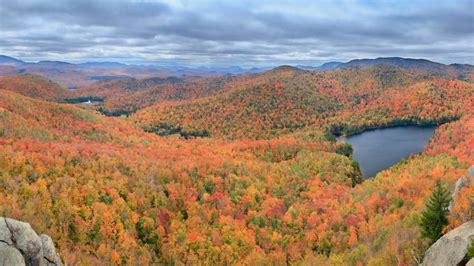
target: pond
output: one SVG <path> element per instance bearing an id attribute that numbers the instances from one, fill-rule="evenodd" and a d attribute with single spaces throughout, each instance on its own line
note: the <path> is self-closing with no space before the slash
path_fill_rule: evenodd
<path id="1" fill-rule="evenodd" d="M 351 144 L 354 149 L 353 157 L 359 164 L 364 178 L 373 177 L 380 171 L 388 168 L 403 159 L 408 157 L 413 154 L 421 152 L 427 144 L 436 127 L 405 126 L 387 128 L 372 130 L 348 137 L 342 137 L 338 140 L 343 140 Z"/>

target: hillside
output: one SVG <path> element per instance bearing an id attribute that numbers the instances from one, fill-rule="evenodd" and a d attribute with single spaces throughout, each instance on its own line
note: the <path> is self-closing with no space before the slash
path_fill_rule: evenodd
<path id="1" fill-rule="evenodd" d="M 70 96 L 72 94 L 70 92 L 62 88 L 57 84 L 46 78 L 39 76 L 27 74 L 21 74 L 23 75 L 5 76 L 0 78 L 0 90 L 9 90 L 27 96 L 40 99 L 49 100 L 57 100 L 65 98 Z"/>
<path id="2" fill-rule="evenodd" d="M 451 185 L 467 168 L 466 162 L 472 162 L 474 127 L 472 115 L 463 115 L 461 119 L 440 128 L 424 154 L 413 157 L 381 173 L 373 179 L 362 183 L 357 165 L 351 158 L 338 153 L 341 144 L 331 141 L 327 134 L 316 128 L 268 140 L 226 142 L 215 139 L 195 139 L 165 138 L 143 132 L 124 119 L 107 117 L 72 105 L 45 102 L 2 90 L 0 96 L 0 200 L 2 215 L 27 221 L 36 229 L 52 236 L 62 258 L 69 264 L 153 264 L 176 262 L 222 264 L 242 262 L 276 263 L 283 260 L 292 263 L 334 264 L 371 263 L 392 264 L 398 261 L 410 263 L 428 247 L 418 237 L 418 227 L 415 221 L 435 180 L 439 178 Z M 283 88 L 252 90 L 262 97 L 272 92 L 286 98 L 292 95 Z M 288 78 L 297 75 L 315 75 L 285 71 L 278 74 Z M 318 92 L 312 99 L 326 102 Z M 452 223 L 456 225 L 458 216 L 452 216 Z"/>
<path id="3" fill-rule="evenodd" d="M 296 139 L 291 139 L 249 143 L 240 142 L 228 144 L 211 141 L 188 141 L 163 139 L 141 132 L 121 119 L 108 118 L 74 106 L 45 102 L 28 98 L 8 91 L 0 91 L 1 123 L 4 127 L 0 136 L 0 165 L 1 179 L 9 184 L 1 187 L 0 203 L 8 208 L 2 210 L 4 214 L 14 218 L 22 217 L 31 222 L 33 226 L 49 233 L 57 242 L 62 256 L 71 263 L 133 261 L 146 263 L 178 259 L 171 250 L 181 245 L 175 241 L 185 232 L 170 229 L 181 223 L 191 235 L 197 232 L 228 230 L 237 234 L 239 226 L 228 229 L 213 229 L 214 219 L 198 218 L 196 211 L 208 209 L 209 215 L 220 215 L 222 201 L 233 202 L 228 211 L 241 212 L 239 199 L 247 193 L 246 187 L 265 198 L 264 189 L 268 184 L 263 180 L 256 179 L 255 173 L 266 171 L 274 172 L 275 176 L 283 177 L 288 159 L 293 158 L 304 147 L 306 156 L 299 159 L 298 164 L 307 165 L 308 156 L 318 158 L 326 157 L 347 166 L 342 170 L 333 169 L 327 161 L 321 161 L 304 171 L 323 177 L 330 174 L 339 185 L 349 187 L 359 174 L 351 160 L 344 156 L 329 152 L 336 147 L 319 136 L 308 142 Z M 156 238 L 152 235 L 142 235 L 155 227 L 153 219 L 158 214 L 163 223 L 157 225 Z M 222 182 L 227 177 L 231 177 L 229 185 L 240 191 L 230 192 Z M 252 246 L 255 240 L 246 239 L 246 251 L 238 251 L 244 256 Z M 271 165 L 281 162 L 282 166 L 271 170 Z M 187 195 L 185 205 L 180 195 Z M 248 170 L 239 169 L 243 163 Z M 110 224 L 117 224 L 113 230 Z"/>
<path id="4" fill-rule="evenodd" d="M 204 78 L 194 77 L 180 79 L 175 77 L 161 78 L 157 77 L 144 79 L 135 79 L 98 82 L 77 90 L 73 97 L 88 97 L 96 99 L 102 99 L 105 101 L 99 107 L 101 112 L 111 115 L 129 114 L 157 103 L 172 101 L 186 100 L 202 98 L 222 93 L 236 89 L 261 84 L 263 85 L 273 81 L 282 73 L 290 73 L 301 70 L 290 66 L 282 66 L 260 74 L 248 74 L 237 76 L 228 75 Z"/>
<path id="5" fill-rule="evenodd" d="M 203 132 L 215 137 L 246 138 L 270 138 L 309 126 L 331 126 L 330 130 L 336 134 L 349 134 L 371 127 L 407 123 L 437 123 L 455 118 L 468 111 L 474 97 L 472 84 L 459 81 L 451 81 L 390 66 L 376 66 L 360 68 L 347 68 L 320 73 L 285 68 L 281 68 L 259 75 L 260 82 L 241 83 L 232 89 L 208 98 L 159 104 L 144 109 L 131 116 L 131 120 L 148 131 L 154 131 L 164 135 L 167 131 L 174 131 L 196 132 L 198 136 Z"/>
<path id="6" fill-rule="evenodd" d="M 37 139 L 43 141 L 66 141 L 71 142 L 79 140 L 87 140 L 99 142 L 108 142 L 113 141 L 117 144 L 127 141 L 127 134 L 132 134 L 133 128 L 129 124 L 122 120 L 113 120 L 84 109 L 70 105 L 53 103 L 26 97 L 10 91 L 0 90 L 0 122 L 0 136 L 10 139 Z M 142 132 L 139 130 L 135 130 L 137 132 Z"/>
<path id="7" fill-rule="evenodd" d="M 80 96 L 92 97 L 103 98 L 103 99 L 117 96 L 119 94 L 130 92 L 134 92 L 147 89 L 162 84 L 173 84 L 182 82 L 184 81 L 180 79 L 175 77 L 169 77 L 165 78 L 155 77 L 156 78 L 135 79 L 131 78 L 122 80 L 114 80 L 97 82 L 85 87 L 78 91 Z"/>
<path id="8" fill-rule="evenodd" d="M 231 77 L 209 78 L 197 78 L 186 80 L 174 77 L 163 78 L 156 77 L 152 78 L 108 81 L 102 82 L 98 82 L 86 87 L 82 88 L 75 93 L 73 97 L 88 97 L 105 100 L 100 107 L 102 112 L 112 115 L 124 114 L 128 114 L 140 109 L 160 102 L 184 99 L 191 99 L 209 96 L 218 92 L 224 89 L 224 84 L 232 79 Z"/>
<path id="9" fill-rule="evenodd" d="M 264 84 L 240 88 L 209 98 L 200 100 L 172 103 L 166 103 L 145 109 L 132 116 L 132 118 L 149 131 L 159 130 L 163 127 L 181 127 L 187 130 L 206 131 L 213 135 L 227 135 L 234 136 L 245 134 L 256 138 L 260 138 L 259 134 L 271 134 L 283 130 L 289 132 L 293 129 L 304 127 L 317 119 L 318 115 L 336 110 L 340 107 L 338 102 L 313 90 L 309 84 L 284 84 L 286 77 L 275 76 L 274 80 Z M 290 77 L 289 83 L 297 78 Z M 290 75 L 300 75 L 294 73 Z"/>

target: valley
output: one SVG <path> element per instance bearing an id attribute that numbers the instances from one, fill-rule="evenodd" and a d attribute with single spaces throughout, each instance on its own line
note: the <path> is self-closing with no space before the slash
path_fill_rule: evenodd
<path id="1" fill-rule="evenodd" d="M 0 266 L 164 265 L 169 266 L 200 265 L 285 266 L 474 266 L 474 0 L 401 1 L 327 0 L 220 1 L 120 0 L 6 0 L 0 2 Z"/>
<path id="2" fill-rule="evenodd" d="M 51 236 L 62 259 L 70 264 L 233 264 L 347 264 L 392 265 L 401 262 L 408 264 L 421 259 L 429 244 L 420 235 L 420 215 L 436 181 L 440 180 L 449 187 L 474 163 L 474 87 L 471 79 L 459 80 L 396 66 L 376 64 L 323 71 L 312 71 L 283 66 L 265 72 L 228 76 L 181 78 L 164 78 L 101 81 L 70 91 L 45 78 L 28 74 L 0 78 L 0 215 L 28 222 L 37 230 Z M 453 228 L 472 218 L 472 186 L 462 189 L 463 198 L 449 216 L 449 228 Z M 383 167 L 368 171 L 363 161 L 378 162 L 383 159 Z M 372 152 L 370 147 L 380 148 L 394 158 Z M 353 146 L 335 140 L 343 134 Z M 412 125 L 432 126 L 420 129 Z M 380 130 L 368 129 L 403 126 Z"/>

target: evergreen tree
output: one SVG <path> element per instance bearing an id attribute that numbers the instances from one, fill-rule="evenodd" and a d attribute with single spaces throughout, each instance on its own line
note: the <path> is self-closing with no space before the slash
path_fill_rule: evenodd
<path id="1" fill-rule="evenodd" d="M 448 208 L 450 203 L 451 198 L 449 192 L 442 184 L 439 180 L 436 183 L 435 189 L 432 194 L 428 202 L 426 203 L 425 210 L 422 214 L 421 222 L 422 232 L 422 236 L 431 240 L 431 245 L 442 236 L 442 230 L 448 223 L 448 216 L 449 212 Z"/>

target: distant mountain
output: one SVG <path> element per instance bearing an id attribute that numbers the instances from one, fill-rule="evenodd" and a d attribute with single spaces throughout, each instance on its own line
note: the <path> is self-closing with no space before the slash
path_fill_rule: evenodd
<path id="1" fill-rule="evenodd" d="M 97 81 L 116 80 L 127 80 L 132 78 L 139 79 L 145 79 L 151 77 L 182 77 L 188 79 L 192 77 L 206 77 L 230 75 L 238 75 L 250 73 L 261 73 L 269 68 L 246 68 L 238 66 L 205 66 L 201 67 L 170 65 L 145 65 L 127 64 L 109 61 L 97 62 L 72 63 L 59 61 L 24 62 L 15 58 L 6 56 L 0 56 L 0 76 L 5 75 L 23 74 L 26 73 L 47 77 L 65 88 L 74 89 L 89 85 Z"/>
<path id="2" fill-rule="evenodd" d="M 255 67 L 251 68 L 247 71 L 250 73 L 260 73 L 268 70 L 268 68 L 266 67 L 259 68 Z"/>
<path id="3" fill-rule="evenodd" d="M 277 67 L 276 67 L 271 70 L 271 72 L 276 72 L 285 71 L 283 72 L 290 71 L 299 71 L 303 70 L 301 69 L 300 68 L 288 65 L 282 65 Z"/>
<path id="4" fill-rule="evenodd" d="M 436 69 L 445 67 L 446 65 L 424 59 L 403 58 L 399 57 L 380 57 L 373 59 L 355 59 L 350 61 L 346 63 L 341 64 L 337 67 L 367 66 L 378 65 L 382 64 L 395 66 L 406 69 L 411 69 L 434 68 Z"/>
<path id="5" fill-rule="evenodd" d="M 242 68 L 238 66 L 219 67 L 212 67 L 200 66 L 195 69 L 209 71 L 213 72 L 217 72 L 234 73 L 241 73 L 246 71 Z"/>
<path id="6" fill-rule="evenodd" d="M 21 65 L 25 63 L 25 62 L 12 57 L 7 56 L 3 55 L 0 55 L 0 64 L 3 65 Z"/>
<path id="7" fill-rule="evenodd" d="M 338 67 L 340 65 L 344 63 L 340 62 L 327 62 L 320 66 L 314 66 L 300 65 L 296 65 L 296 67 L 304 70 L 317 71 L 324 71 L 334 69 Z"/>
<path id="8" fill-rule="evenodd" d="M 325 63 L 319 67 L 319 70 L 328 70 L 336 68 L 342 64 L 344 63 L 340 62 L 328 62 L 326 63 Z"/>
<path id="9" fill-rule="evenodd" d="M 92 81 L 107 81 L 118 80 L 122 80 L 133 79 L 133 77 L 128 76 L 124 76 L 106 75 L 100 75 L 96 76 L 91 76 L 88 78 Z"/>
<path id="10" fill-rule="evenodd" d="M 62 66 L 75 65 L 73 64 L 68 62 L 58 61 L 51 61 L 48 60 L 44 61 L 40 61 L 36 64 L 39 65 L 57 66 Z"/>
<path id="11" fill-rule="evenodd" d="M 128 65 L 122 63 L 114 62 L 88 62 L 84 63 L 80 63 L 79 65 L 85 67 L 107 67 L 116 68 L 127 67 Z"/>
<path id="12" fill-rule="evenodd" d="M 117 62 L 87 62 L 78 64 L 60 61 L 41 61 L 36 63 L 26 62 L 4 55 L 0 55 L 0 75 L 8 75 L 29 73 L 46 77 L 66 88 L 77 88 L 89 85 L 97 81 L 131 79 L 129 78 L 144 79 L 151 77 L 167 77 L 174 76 L 188 79 L 194 77 L 212 77 L 217 76 L 255 74 L 271 70 L 269 67 L 256 67 L 252 68 L 236 66 L 212 66 L 198 67 L 171 65 L 129 65 Z M 290 70 L 295 71 L 302 70 L 319 71 L 327 71 L 344 68 L 359 67 L 378 65 L 387 65 L 427 75 L 433 75 L 451 79 L 459 79 L 465 81 L 474 81 L 474 66 L 466 64 L 455 64 L 447 65 L 423 59 L 418 59 L 395 57 L 381 57 L 373 59 L 357 59 L 346 62 L 327 62 L 320 66 L 281 66 L 272 70 L 277 72 Z"/>
<path id="13" fill-rule="evenodd" d="M 250 73 L 259 73 L 268 70 L 268 68 L 263 68 L 255 67 L 248 69 L 250 68 L 245 68 L 238 66 L 221 66 L 223 67 L 215 66 L 209 66 L 211 67 L 204 66 L 201 66 L 197 67 L 191 67 L 187 68 L 187 70 L 196 71 L 196 70 L 210 73 L 223 74 L 229 74 L 236 75 Z"/>
<path id="14" fill-rule="evenodd" d="M 328 62 L 317 68 L 314 70 L 323 71 L 342 68 L 359 67 L 382 65 L 394 66 L 399 68 L 420 73 L 464 80 L 473 80 L 474 65 L 465 64 L 454 64 L 448 65 L 424 59 L 420 59 L 396 57 L 379 57 L 374 59 L 355 59 L 345 63 L 337 62 Z"/>

